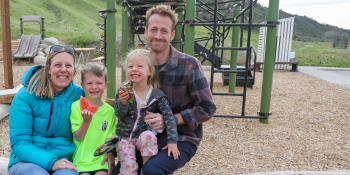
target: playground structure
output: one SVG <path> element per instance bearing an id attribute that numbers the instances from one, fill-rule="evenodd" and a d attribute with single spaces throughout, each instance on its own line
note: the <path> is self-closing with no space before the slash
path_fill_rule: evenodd
<path id="1" fill-rule="evenodd" d="M 196 1 L 187 1 L 185 2 L 177 0 L 159 1 L 124 1 L 123 6 L 124 12 L 122 18 L 122 44 L 122 56 L 124 59 L 128 51 L 129 29 L 130 12 L 127 9 L 133 10 L 139 7 L 144 10 L 152 6 L 159 4 L 169 4 L 179 13 L 179 22 L 175 29 L 177 34 L 173 43 L 176 48 L 190 55 L 195 55 L 194 26 L 203 26 L 210 29 L 212 33 L 208 41 L 212 41 L 212 48 L 207 52 L 197 50 L 197 55 L 204 57 L 202 59 L 212 61 L 210 86 L 213 95 L 232 96 L 241 96 L 243 99 L 241 115 L 215 115 L 215 117 L 253 118 L 258 119 L 263 123 L 268 123 L 268 117 L 271 113 L 269 111 L 271 96 L 272 82 L 276 44 L 276 35 L 277 31 L 276 27 L 278 16 L 278 0 L 270 0 L 269 7 L 268 20 L 267 24 L 252 24 L 252 10 L 253 6 L 257 1 L 250 0 L 248 7 L 241 9 L 242 6 L 241 1 L 234 0 L 225 2 L 234 3 L 233 7 L 234 11 L 234 16 L 230 21 L 222 20 L 218 17 L 218 1 L 209 4 L 205 4 L 199 0 L 196 5 Z M 267 35 L 263 79 L 260 108 L 259 116 L 245 116 L 244 112 L 245 108 L 245 102 L 248 74 L 250 69 L 248 65 L 251 51 L 250 46 L 251 27 L 267 27 Z M 104 13 L 107 13 L 105 28 L 107 37 L 105 37 L 106 45 L 105 50 L 109 84 L 107 91 L 107 98 L 114 98 L 115 92 L 115 72 L 116 38 L 110 36 L 116 36 L 116 2 L 112 0 L 107 0 L 107 8 Z M 213 73 L 228 73 L 233 76 L 229 77 L 229 93 L 221 93 L 213 92 Z M 230 70 L 223 70 L 216 54 L 223 50 L 231 50 L 231 59 Z M 196 6 L 198 6 L 211 13 L 214 17 L 213 21 L 195 21 Z M 226 36 L 220 32 L 220 27 L 224 29 L 233 31 L 231 48 L 223 46 L 220 37 Z M 242 26 L 248 27 L 247 47 L 238 47 L 238 41 L 239 39 L 238 32 Z M 246 50 L 246 64 L 244 70 L 237 70 L 237 54 L 238 50 Z M 243 93 L 235 93 L 236 81 L 236 73 L 244 73 L 244 89 Z M 249 23 L 238 23 L 240 18 L 245 12 L 249 12 Z M 134 26 L 135 31 L 143 30 L 140 27 Z M 130 2 L 137 3 L 143 3 L 138 5 L 134 4 L 129 4 Z M 123 79 L 125 79 L 125 74 L 123 70 Z M 180 28 L 181 32 L 178 32 Z"/>
<path id="2" fill-rule="evenodd" d="M 295 57 L 295 53 L 291 52 L 292 41 L 294 22 L 294 17 L 290 17 L 292 18 L 287 18 L 278 20 L 279 24 L 277 28 L 277 39 L 276 43 L 277 43 L 275 59 L 275 69 L 288 70 L 290 65 L 291 63 L 293 67 L 291 71 L 297 71 L 298 62 L 291 62 L 290 59 Z M 266 28 L 262 27 L 261 26 L 259 33 L 259 44 L 257 58 L 258 63 L 256 67 L 256 70 L 260 71 L 260 68 L 263 68 L 263 63 L 265 59 L 266 36 L 266 32 L 267 32 Z M 263 22 L 264 25 L 267 22 Z"/>
<path id="3" fill-rule="evenodd" d="M 249 4 L 246 8 L 240 1 L 234 0 L 219 3 L 233 3 L 231 10 L 234 10 L 233 17 L 226 18 L 229 12 L 225 15 L 218 12 L 218 1 L 216 0 L 212 3 L 204 3 L 200 0 L 194 1 L 166 0 L 168 1 L 134 0 L 128 0 L 123 2 L 122 25 L 122 57 L 125 58 L 129 48 L 134 46 L 134 33 L 138 37 L 141 45 L 145 45 L 138 35 L 144 33 L 144 28 L 146 23 L 144 15 L 148 8 L 160 4 L 170 5 L 178 14 L 179 21 L 175 28 L 176 34 L 172 43 L 175 48 L 187 54 L 199 57 L 202 62 L 207 60 L 211 62 L 211 75 L 210 86 L 213 95 L 232 96 L 241 96 L 243 99 L 241 115 L 223 115 L 217 114 L 213 117 L 248 118 L 253 118 L 258 119 L 263 123 L 268 123 L 268 116 L 272 114 L 269 111 L 271 96 L 273 70 L 274 66 L 274 57 L 276 46 L 276 38 L 279 0 L 270 0 L 268 20 L 267 24 L 252 24 L 252 8 L 257 1 L 250 0 Z M 252 50 L 250 46 L 251 27 L 267 27 L 267 33 L 263 84 L 259 116 L 245 116 L 244 112 L 245 108 L 245 101 L 248 76 L 250 70 L 249 66 Z M 107 98 L 114 98 L 115 92 L 115 37 L 104 37 L 107 46 L 103 50 L 105 54 L 110 83 L 107 90 Z M 106 32 L 106 36 L 115 36 L 115 22 L 116 3 L 109 0 L 105 11 L 107 18 L 103 28 Z M 219 93 L 213 92 L 213 73 L 229 73 L 229 93 Z M 202 26 L 208 29 L 211 33 L 208 39 L 200 38 L 194 39 L 194 26 Z M 243 26 L 248 27 L 247 47 L 238 47 L 239 31 Z M 231 50 L 231 63 L 229 66 L 229 70 L 225 70 L 221 67 L 223 50 Z M 244 68 L 240 70 L 237 69 L 237 56 L 238 50 L 246 50 L 246 64 Z M 243 93 L 235 93 L 236 81 L 236 73 L 244 74 L 244 89 Z M 196 18 L 196 7 L 200 8 L 204 11 L 210 13 L 213 17 L 213 21 L 207 21 Z M 224 46 L 224 40 L 228 35 L 228 31 L 232 28 L 233 33 L 231 47 Z M 241 17 L 245 12 L 249 12 L 249 23 L 239 23 Z M 209 49 L 200 44 L 200 41 L 212 42 Z M 125 74 L 122 69 L 122 81 L 125 80 Z M 221 57 L 218 56 L 220 51 Z"/>
<path id="4" fill-rule="evenodd" d="M 44 17 L 38 16 L 24 16 L 20 18 L 21 28 L 21 39 L 19 45 L 17 49 L 13 54 L 14 59 L 15 58 L 34 58 L 38 52 L 40 43 L 45 37 L 44 21 Z M 34 22 L 38 22 L 40 27 L 40 35 L 24 35 L 24 27 L 23 23 L 26 22 L 30 22 L 30 21 Z"/>

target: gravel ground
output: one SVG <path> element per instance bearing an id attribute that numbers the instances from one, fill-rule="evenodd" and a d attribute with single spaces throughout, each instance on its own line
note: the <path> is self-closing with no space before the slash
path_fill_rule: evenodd
<path id="1" fill-rule="evenodd" d="M 204 137 L 195 157 L 182 168 L 175 172 L 174 175 L 211 174 L 244 174 L 262 172 L 293 171 L 327 171 L 350 170 L 350 139 L 349 128 L 350 98 L 350 89 L 333 84 L 299 72 L 292 72 L 275 69 L 273 81 L 270 111 L 273 115 L 269 118 L 269 124 L 263 124 L 255 119 L 214 118 L 204 124 Z M 263 73 L 259 72 L 256 75 L 256 81 L 253 89 L 247 88 L 246 111 L 245 115 L 255 115 L 260 109 L 260 105 Z M 214 100 L 218 107 L 216 114 L 240 115 L 242 97 L 215 96 Z M 10 151 L 8 116 L 0 121 L 0 157 L 9 157 Z M 18 65 L 13 67 L 14 73 L 14 87 L 20 83 L 20 78 L 29 67 L 28 65 Z M 228 87 L 222 85 L 221 74 L 215 74 L 213 92 L 228 92 Z M 3 64 L 0 62 L 0 90 L 4 88 Z M 117 69 L 117 87 L 120 80 L 120 69 Z M 210 71 L 205 71 L 208 80 L 210 80 Z M 237 87 L 235 92 L 242 92 L 243 88 Z M 75 82 L 79 82 L 79 74 L 75 78 Z"/>

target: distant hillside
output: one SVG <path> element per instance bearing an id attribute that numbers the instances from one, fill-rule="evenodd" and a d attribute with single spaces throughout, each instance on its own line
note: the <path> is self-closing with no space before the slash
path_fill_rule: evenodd
<path id="1" fill-rule="evenodd" d="M 345 30 L 341 28 L 334 26 L 326 24 L 320 24 L 315 20 L 306 16 L 302 16 L 290 14 L 280 10 L 279 13 L 279 19 L 282 19 L 291 17 L 295 17 L 294 30 L 294 34 L 293 38 L 298 40 L 305 41 L 331 41 L 331 39 L 325 35 L 327 31 L 328 32 L 332 31 L 336 33 L 347 33 L 350 37 L 350 30 Z M 267 21 L 268 13 L 268 8 L 262 6 L 261 4 L 257 3 L 253 8 L 253 23 L 259 23 Z M 197 15 L 204 19 L 210 19 L 210 14 L 206 13 L 197 14 Z M 230 7 L 229 4 L 220 4 L 218 9 L 227 9 Z M 247 16 L 249 15 L 248 10 L 245 15 L 245 22 L 249 22 Z M 206 3 L 212 2 L 212 0 L 200 0 Z M 249 0 L 246 0 L 245 5 L 248 6 L 249 4 Z M 222 14 L 226 14 L 226 10 L 221 10 Z M 254 28 L 254 31 L 257 32 L 259 28 Z M 220 0 L 217 2 L 223 2 L 228 0 Z"/>
<path id="2" fill-rule="evenodd" d="M 107 0 L 32 0 L 28 1 L 24 0 L 10 0 L 10 7 L 11 29 L 11 38 L 14 39 L 20 38 L 21 35 L 20 30 L 20 18 L 23 16 L 27 16 L 40 15 L 45 18 L 45 32 L 48 37 L 56 37 L 61 41 L 65 41 L 73 45 L 82 45 L 96 41 L 98 41 L 98 37 L 104 33 L 96 24 L 103 23 L 103 19 L 99 15 L 99 10 L 105 10 L 107 6 Z M 28 35 L 33 34 L 40 34 L 40 28 L 38 24 L 34 22 L 26 22 L 24 25 L 24 34 Z M 121 21 L 121 6 L 117 6 L 117 21 Z M 121 25 L 117 25 L 117 30 L 121 32 Z"/>

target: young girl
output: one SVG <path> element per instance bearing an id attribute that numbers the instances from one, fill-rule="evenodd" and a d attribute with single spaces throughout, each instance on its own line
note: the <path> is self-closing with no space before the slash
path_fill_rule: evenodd
<path id="1" fill-rule="evenodd" d="M 140 150 L 143 158 L 143 164 L 158 152 L 157 140 L 154 133 L 152 133 L 144 120 L 147 111 L 161 113 L 163 116 L 166 127 L 168 143 L 163 149 L 168 148 L 168 155 L 173 154 L 174 159 L 176 159 L 180 156 L 177 147 L 177 121 L 170 108 L 165 94 L 158 88 L 159 84 L 151 56 L 151 52 L 143 49 L 137 49 L 128 54 L 125 66 L 127 73 L 128 83 L 118 89 L 115 104 L 115 113 L 118 120 L 116 130 L 116 135 L 122 138 L 117 148 L 119 159 L 121 165 L 120 174 L 137 174 L 138 164 L 137 166 L 135 155 L 135 147 Z M 129 87 L 131 88 L 132 92 L 129 92 L 121 90 Z"/>

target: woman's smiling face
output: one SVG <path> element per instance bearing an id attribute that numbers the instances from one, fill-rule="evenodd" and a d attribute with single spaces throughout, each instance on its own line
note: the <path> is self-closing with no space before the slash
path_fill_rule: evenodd
<path id="1" fill-rule="evenodd" d="M 49 68 L 48 72 L 51 76 L 52 85 L 55 92 L 56 93 L 60 93 L 66 87 L 71 83 L 74 73 L 74 60 L 73 56 L 66 52 L 59 52 L 52 58 L 50 67 Z"/>

